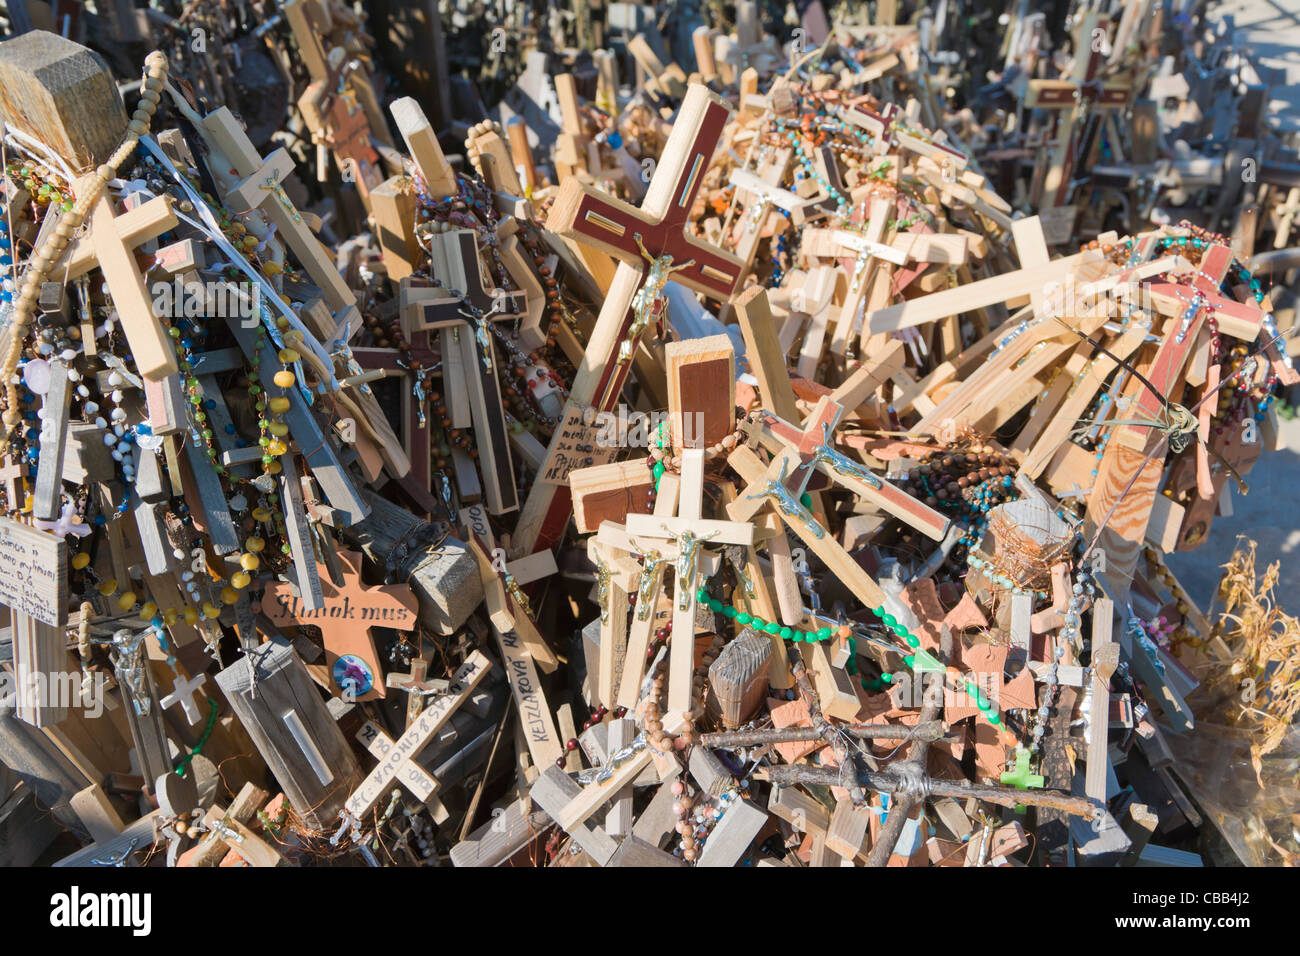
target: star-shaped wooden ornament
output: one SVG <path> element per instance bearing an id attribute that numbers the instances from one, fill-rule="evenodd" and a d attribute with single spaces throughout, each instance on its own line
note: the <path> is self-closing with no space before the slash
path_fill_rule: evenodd
<path id="1" fill-rule="evenodd" d="M 361 582 L 361 556 L 358 552 L 340 551 L 338 555 L 343 568 L 344 585 L 340 587 L 332 585 L 327 568 L 318 564 L 324 600 L 323 607 L 313 610 L 305 609 L 288 582 L 276 582 L 267 588 L 262 601 L 262 610 L 273 623 L 281 625 L 311 625 L 320 628 L 326 654 L 324 664 L 312 664 L 307 667 L 315 680 L 335 694 L 358 702 L 386 697 L 385 677 L 379 662 L 371 629 L 379 626 L 408 632 L 416 626 L 418 600 L 406 584 L 368 587 Z"/>

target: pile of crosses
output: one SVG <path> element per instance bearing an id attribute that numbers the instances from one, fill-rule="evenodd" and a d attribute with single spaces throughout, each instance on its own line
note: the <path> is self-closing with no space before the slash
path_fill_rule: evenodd
<path id="1" fill-rule="evenodd" d="M 1296 267 L 1292 229 L 1300 202 L 1300 161 L 1296 123 L 1276 95 L 1289 84 L 1285 71 L 1268 65 L 1239 41 L 1232 17 L 1199 4 L 1181 12 L 1151 0 L 1133 0 L 1117 5 L 1077 3 L 1063 26 L 1048 22 L 1048 15 L 1023 5 L 1006 20 L 997 64 L 967 62 L 967 71 L 952 70 L 949 107 L 962 100 L 964 108 L 951 112 L 949 122 L 986 166 L 997 188 L 1017 209 L 1038 211 L 1051 248 L 1091 239 L 1109 229 L 1137 231 L 1149 224 L 1174 224 L 1183 220 L 1229 235 L 1234 252 L 1261 271 L 1284 273 Z M 929 31 L 929 61 L 946 64 L 959 58 L 941 51 L 945 43 L 958 47 L 959 35 L 950 23 L 948 33 Z"/>
<path id="2" fill-rule="evenodd" d="M 1016 213 L 945 121 L 921 28 L 827 20 L 815 3 L 791 40 L 742 1 L 735 21 L 660 36 L 641 6 L 611 4 L 606 23 L 547 24 L 558 46 L 573 28 L 611 41 L 586 59 L 532 50 L 518 88 L 492 116 L 461 115 L 464 158 L 449 151 L 416 98 L 381 99 L 325 52 L 358 22 L 285 5 L 307 65 L 326 70 L 298 100 L 326 168 L 347 171 L 368 228 L 327 247 L 321 218 L 297 206 L 294 157 L 258 148 L 230 106 L 211 108 L 157 51 L 126 98 L 93 51 L 40 29 L 0 43 L 5 159 L 0 351 L 4 356 L 0 597 L 12 620 L 0 647 L 0 827 L 32 821 L 5 861 L 109 866 L 444 865 L 1197 865 L 1198 786 L 1173 754 L 1196 734 L 1197 692 L 1251 650 L 1216 626 L 1170 572 L 1163 555 L 1200 546 L 1263 449 L 1277 445 L 1276 390 L 1298 381 L 1267 292 L 1220 236 L 1190 222 L 1097 238 L 1080 252 L 1052 259 L 1039 217 Z"/>

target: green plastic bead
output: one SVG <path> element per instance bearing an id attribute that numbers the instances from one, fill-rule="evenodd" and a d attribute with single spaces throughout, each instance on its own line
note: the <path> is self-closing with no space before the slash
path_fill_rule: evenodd
<path id="1" fill-rule="evenodd" d="M 816 636 L 819 640 L 823 640 L 827 639 L 831 636 L 832 630 L 830 627 L 823 627 L 816 630 Z"/>
<path id="2" fill-rule="evenodd" d="M 737 612 L 735 619 L 740 625 L 745 626 L 749 625 L 753 619 L 751 614 L 743 612 Z"/>
<path id="3" fill-rule="evenodd" d="M 770 622 L 765 625 L 764 629 L 766 633 L 776 635 L 780 629 L 780 625 L 775 622 Z"/>
<path id="4" fill-rule="evenodd" d="M 793 632 L 791 628 L 787 626 L 783 626 L 778 631 L 778 636 L 782 639 L 790 639 Z"/>

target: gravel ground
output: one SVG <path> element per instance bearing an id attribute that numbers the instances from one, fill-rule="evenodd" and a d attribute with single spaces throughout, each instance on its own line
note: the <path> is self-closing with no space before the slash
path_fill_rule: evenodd
<path id="1" fill-rule="evenodd" d="M 1225 494 L 1231 494 L 1232 516 L 1215 518 L 1207 542 L 1196 550 L 1175 553 L 1169 557 L 1169 565 L 1187 590 L 1205 611 L 1217 589 L 1221 565 L 1229 558 L 1238 535 L 1257 541 L 1257 570 L 1261 572 L 1272 561 L 1281 561 L 1280 579 L 1276 594 L 1280 604 L 1290 613 L 1300 613 L 1300 539 L 1300 505 L 1292 497 L 1300 480 L 1300 417 L 1291 420 L 1279 419 L 1281 448 L 1264 452 L 1246 479 L 1249 489 L 1248 495 L 1240 495 L 1230 480 L 1225 488 Z"/>

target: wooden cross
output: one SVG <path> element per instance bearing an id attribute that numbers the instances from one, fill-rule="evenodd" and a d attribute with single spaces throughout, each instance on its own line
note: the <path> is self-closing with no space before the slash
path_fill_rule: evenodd
<path id="1" fill-rule="evenodd" d="M 0 470 L 0 481 L 5 487 L 7 508 L 9 512 L 22 510 L 25 496 L 25 482 L 28 472 L 25 463 L 7 454 L 3 459 L 4 463 Z"/>
<path id="2" fill-rule="evenodd" d="M 351 349 L 354 360 L 363 371 L 362 375 L 347 379 L 344 383 L 362 385 L 379 378 L 400 376 L 404 379 L 401 394 L 401 440 L 410 461 L 410 471 L 399 479 L 399 483 L 430 516 L 438 511 L 439 502 L 431 496 L 431 432 L 427 422 L 426 398 L 415 396 L 414 383 L 406 380 L 412 373 L 407 360 L 414 359 L 421 363 L 421 372 L 427 374 L 438 366 L 438 358 L 428 345 L 429 333 L 404 334 L 410 349 L 404 354 L 394 349 L 355 347 Z M 422 386 L 427 396 L 427 381 Z M 444 374 L 444 387 L 448 381 Z"/>
<path id="3" fill-rule="evenodd" d="M 874 139 L 873 148 L 878 155 L 888 151 L 894 142 L 894 123 L 902 114 L 902 109 L 892 102 L 884 107 L 880 114 L 859 103 L 849 105 L 838 111 L 841 119 L 870 133 Z"/>
<path id="4" fill-rule="evenodd" d="M 803 202 L 798 196 L 779 188 L 793 153 L 791 149 L 779 149 L 763 166 L 760 175 L 738 166 L 731 171 L 729 182 L 737 187 L 736 200 L 742 204 L 742 212 L 737 223 L 740 238 L 735 247 L 748 272 L 753 262 L 760 240 L 771 232 L 767 228 L 770 206 L 793 203 L 796 207 Z"/>
<path id="5" fill-rule="evenodd" d="M 699 570 L 699 548 L 705 543 L 753 545 L 754 526 L 747 521 L 723 521 L 702 519 L 704 467 L 704 448 L 685 448 L 682 452 L 681 478 L 677 516 L 673 518 L 651 515 L 628 515 L 627 532 L 635 538 L 670 539 L 676 542 L 678 554 L 675 564 L 673 631 L 669 669 L 668 705 L 665 717 L 665 726 L 679 726 L 691 709 L 691 682 L 694 663 L 694 639 Z"/>
<path id="6" fill-rule="evenodd" d="M 275 582 L 267 587 L 263 600 L 263 611 L 274 624 L 314 625 L 320 628 L 326 653 L 325 665 L 308 665 L 314 678 L 336 695 L 346 693 L 356 702 L 386 697 L 386 687 L 371 631 L 375 626 L 409 631 L 416 626 L 416 597 L 405 584 L 366 588 L 361 581 L 359 552 L 338 551 L 343 568 L 344 585 L 334 586 L 324 565 L 318 567 L 325 602 L 320 609 L 308 610 L 286 582 Z"/>
<path id="7" fill-rule="evenodd" d="M 372 129 L 370 120 L 358 99 L 357 72 L 344 76 L 342 70 L 333 70 L 332 65 L 327 76 L 308 85 L 297 103 L 320 151 L 327 148 L 333 153 L 335 164 L 347 181 L 354 181 L 365 205 L 370 207 L 370 192 L 381 183 L 382 176 L 378 168 L 379 156 L 371 144 Z M 367 80 L 362 76 L 368 98 L 373 96 Z M 332 51 L 327 61 L 345 59 Z M 325 176 L 321 162 L 320 176 Z M 387 140 L 386 130 L 380 134 Z"/>
<path id="8" fill-rule="evenodd" d="M 205 813 L 201 822 L 207 831 L 202 840 L 178 859 L 176 866 L 197 866 L 198 860 L 210 855 L 213 861 L 205 865 L 229 865 L 227 861 L 236 856 L 246 865 L 257 867 L 277 867 L 282 861 L 282 856 L 275 846 L 255 833 L 248 825 L 258 808 L 256 803 L 250 804 L 237 798 L 227 810 L 213 805 Z M 265 791 L 256 790 L 258 796 L 265 800 Z"/>
<path id="9" fill-rule="evenodd" d="M 1289 242 L 1291 231 L 1300 212 L 1300 187 L 1292 187 L 1288 192 L 1285 204 L 1277 207 L 1275 211 L 1277 219 L 1274 242 L 1274 249 L 1286 249 Z"/>
<path id="10" fill-rule="evenodd" d="M 746 487 L 728 507 L 729 516 L 736 521 L 751 520 L 757 512 L 769 503 L 785 525 L 793 531 L 859 599 L 869 606 L 880 607 L 885 601 L 884 593 L 870 576 L 828 533 L 785 487 L 784 480 L 791 470 L 800 464 L 798 453 L 790 447 L 774 457 L 766 468 L 756 454 L 746 446 L 740 446 L 731 453 L 727 462 L 746 483 Z"/>
<path id="11" fill-rule="evenodd" d="M 495 315 L 507 319 L 515 317 L 513 309 L 522 293 L 492 293 L 484 288 L 473 230 L 457 230 L 438 235 L 434 269 L 444 286 L 455 294 L 444 299 L 416 302 L 403 315 L 404 331 L 409 335 L 435 329 L 448 329 L 450 334 L 443 337 L 443 362 L 458 345 L 479 454 L 489 511 L 499 515 L 519 508 L 507 426 L 499 388 L 497 360 L 489 323 Z"/>
<path id="12" fill-rule="evenodd" d="M 674 63 L 666 67 L 653 50 L 643 34 L 639 34 L 625 44 L 627 51 L 646 75 L 647 81 L 644 89 L 655 97 L 655 102 L 665 106 L 662 95 L 678 101 L 686 91 L 686 77 L 680 66 Z"/>
<path id="13" fill-rule="evenodd" d="M 1041 190 L 1034 190 L 1035 196 L 1050 194 L 1050 205 L 1059 206 L 1064 204 L 1069 195 L 1076 142 L 1076 127 L 1090 109 L 1108 110 L 1126 107 L 1131 93 L 1131 82 L 1101 83 L 1096 78 L 1104 59 L 1098 44 L 1093 42 L 1094 31 L 1108 31 L 1110 19 L 1090 10 L 1081 19 L 1075 34 L 1075 59 L 1071 77 L 1065 80 L 1031 80 L 1025 106 L 1056 111 L 1070 110 L 1068 117 L 1062 112 L 1056 141 L 1048 162 L 1039 167 L 1042 172 Z"/>
<path id="14" fill-rule="evenodd" d="M 564 183 L 548 217 L 547 229 L 582 242 L 621 260 L 593 330 L 566 403 L 565 419 L 594 405 L 601 412 L 615 405 L 644 325 L 658 311 L 654 304 L 669 278 L 711 298 L 728 300 L 744 273 L 741 259 L 686 235 L 685 230 L 712 155 L 723 134 L 730 111 L 727 103 L 700 84 L 693 84 L 686 95 L 640 208 L 612 199 L 573 179 Z M 555 544 L 573 511 L 564 485 L 536 483 L 520 516 L 513 542 L 519 554 Z M 541 474 L 550 471 L 560 443 L 553 437 Z M 642 326 L 633 307 L 639 293 L 643 298 Z M 647 263 L 641 248 L 656 260 Z"/>
<path id="15" fill-rule="evenodd" d="M 209 157 L 209 165 L 220 182 L 233 182 L 223 198 L 238 215 L 259 209 L 276 228 L 276 234 L 292 251 L 311 279 L 322 292 L 331 311 L 337 316 L 355 305 L 355 298 L 335 266 L 332 257 L 310 229 L 307 222 L 284 192 L 283 182 L 294 170 L 294 162 L 285 150 L 279 148 L 264 160 L 229 109 L 223 107 L 205 116 L 199 129 L 213 152 Z"/>
<path id="16" fill-rule="evenodd" d="M 530 609 L 518 600 L 522 592 L 512 584 L 513 576 L 495 569 L 489 546 L 471 531 L 467 542 L 477 561 L 492 624 L 519 714 L 520 723 L 529 753 L 537 768 L 545 768 L 564 756 L 564 748 L 556 730 L 554 718 L 538 678 L 535 662 L 553 671 L 559 662 L 532 622 Z"/>
<path id="17" fill-rule="evenodd" d="M 89 235 L 69 247 L 62 265 L 56 264 L 53 272 L 72 279 L 98 265 L 105 279 L 139 374 L 149 381 L 160 381 L 176 373 L 178 368 L 175 350 L 161 322 L 155 317 L 153 303 L 146 288 L 145 281 L 132 249 L 176 227 L 178 222 L 168 197 L 157 197 L 118 218 L 109 195 L 104 191 L 92 205 L 89 220 Z M 78 181 L 73 190 L 80 194 L 90 187 L 90 177 Z"/>
<path id="18" fill-rule="evenodd" d="M 636 606 L 629 623 L 621 679 L 614 691 L 616 704 L 632 709 L 637 705 L 652 633 L 659 622 L 659 603 L 665 569 L 679 556 L 676 546 L 643 547 L 627 534 L 625 528 L 607 520 L 601 524 L 597 537 L 598 545 L 616 548 L 637 556 L 641 565 L 630 585 L 629 594 L 636 594 Z M 670 518 L 676 507 L 676 478 L 667 474 L 661 480 L 654 515 Z"/>
<path id="19" fill-rule="evenodd" d="M 766 212 L 769 205 L 777 207 L 791 213 L 792 221 L 798 211 L 810 205 L 814 200 L 805 199 L 793 192 L 779 187 L 779 183 L 783 180 L 784 172 L 774 174 L 774 170 L 770 166 L 767 173 L 760 175 L 738 166 L 732 169 L 727 182 L 752 197 L 744 218 L 754 216 L 756 209 Z M 761 213 L 755 216 L 760 228 L 763 217 Z M 782 153 L 790 153 L 787 149 Z"/>
<path id="20" fill-rule="evenodd" d="M 832 435 L 842 409 L 827 397 L 819 401 L 801 429 L 766 411 L 761 411 L 753 431 L 768 450 L 776 453 L 793 446 L 800 463 L 787 475 L 784 483 L 796 497 L 801 494 L 813 470 L 819 471 L 836 484 L 849 489 L 934 540 L 943 540 L 951 520 L 900 489 L 892 483 L 871 473 L 865 466 L 848 458 L 833 447 Z"/>
<path id="21" fill-rule="evenodd" d="M 845 297 L 836 320 L 831 343 L 832 350 L 838 355 L 846 353 L 859 312 L 869 291 L 873 288 L 874 274 L 879 262 L 901 265 L 907 261 L 908 254 L 882 241 L 888 228 L 893 205 L 888 199 L 878 199 L 872 202 L 866 232 L 859 234 L 846 230 L 835 230 L 831 237 L 840 248 L 850 250 L 856 254 Z M 869 333 L 864 323 L 863 338 L 864 345 Z M 874 304 L 883 305 L 887 298 Z"/>
<path id="22" fill-rule="evenodd" d="M 802 226 L 812 221 L 833 215 L 839 210 L 841 202 L 846 200 L 850 195 L 849 187 L 843 180 L 839 163 L 830 147 L 823 146 L 816 150 L 814 160 L 829 188 L 819 197 L 803 201 L 799 207 L 790 210 L 792 222 L 797 226 Z M 844 199 L 837 199 L 837 194 Z"/>
<path id="23" fill-rule="evenodd" d="M 1201 281 L 1194 282 L 1195 292 L 1189 295 L 1186 288 L 1154 284 L 1153 291 L 1169 291 L 1179 298 L 1182 307 L 1158 350 L 1146 378 L 1160 391 L 1160 395 L 1152 394 L 1150 389 L 1143 387 L 1131 409 L 1139 420 L 1165 421 L 1166 413 L 1162 398 L 1168 396 L 1172 401 L 1177 395 L 1175 384 L 1180 380 L 1185 365 L 1195 347 L 1200 328 L 1209 313 L 1208 295 L 1215 296 L 1232 263 L 1233 255 L 1227 246 L 1215 244 L 1205 248 L 1200 269 Z M 1139 444 L 1144 444 L 1156 432 L 1149 427 L 1145 433 L 1135 432 L 1131 426 L 1120 431 L 1120 435 L 1128 435 Z"/>
<path id="24" fill-rule="evenodd" d="M 729 85 L 737 83 L 743 72 L 749 68 L 765 71 L 772 69 L 779 60 L 774 40 L 765 34 L 762 27 L 759 4 L 750 0 L 742 0 L 736 4 L 736 26 L 734 35 L 718 37 L 715 47 L 715 60 L 722 73 L 724 82 Z"/>
<path id="25" fill-rule="evenodd" d="M 425 678 L 427 674 L 428 663 L 422 656 L 412 660 L 410 673 L 406 674 L 390 671 L 386 678 L 386 685 L 391 688 L 402 690 L 407 693 L 406 728 L 410 728 L 423 709 L 426 696 L 446 691 L 446 681 L 427 682 Z"/>
<path id="26" fill-rule="evenodd" d="M 618 705 L 616 700 L 621 676 L 626 663 L 626 653 L 629 636 L 628 629 L 629 595 L 635 592 L 640 570 L 633 561 L 601 543 L 596 536 L 588 539 L 588 556 L 597 566 L 597 602 L 599 609 L 600 638 L 598 670 L 596 686 L 598 700 L 612 711 Z"/>
<path id="27" fill-rule="evenodd" d="M 423 803 L 429 800 L 437 790 L 438 782 L 415 764 L 415 759 L 457 708 L 465 702 L 490 670 L 492 664 L 482 652 L 475 650 L 454 674 L 450 692 L 435 699 L 406 730 L 395 744 L 382 748 L 379 763 L 347 800 L 344 811 L 360 821 L 386 793 L 394 782 L 400 782 Z M 382 744 L 377 733 L 375 740 Z"/>

